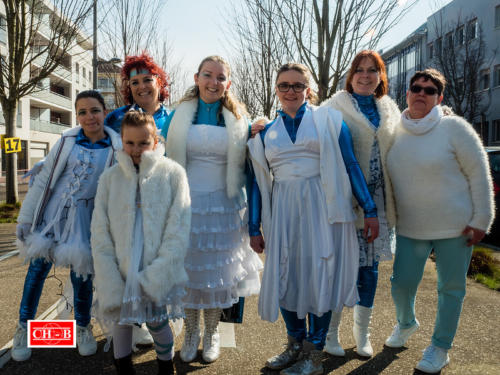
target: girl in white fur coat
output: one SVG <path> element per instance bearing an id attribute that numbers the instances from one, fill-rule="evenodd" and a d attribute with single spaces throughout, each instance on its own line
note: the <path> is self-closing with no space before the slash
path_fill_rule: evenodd
<path id="1" fill-rule="evenodd" d="M 91 240 L 94 257 L 96 291 L 98 298 L 98 313 L 103 320 L 114 323 L 112 331 L 113 335 L 115 364 L 119 373 L 133 373 L 131 357 L 132 324 L 145 322 L 154 340 L 161 374 L 173 374 L 173 335 L 167 319 L 183 317 L 182 299 L 185 294 L 184 285 L 188 279 L 183 265 L 188 244 L 191 215 L 189 190 L 185 170 L 175 162 L 164 157 L 160 150 L 156 151 L 158 141 L 153 117 L 147 114 L 133 111 L 126 114 L 122 123 L 122 140 L 124 150 L 117 154 L 118 164 L 102 175 L 99 182 L 92 224 Z"/>

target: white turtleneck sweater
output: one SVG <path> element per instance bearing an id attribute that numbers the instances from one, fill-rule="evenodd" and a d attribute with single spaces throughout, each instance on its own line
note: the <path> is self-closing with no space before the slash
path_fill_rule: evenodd
<path id="1" fill-rule="evenodd" d="M 388 153 L 387 165 L 394 193 L 397 216 L 397 233 L 406 237 L 417 239 L 441 239 L 459 237 L 467 225 L 487 231 L 492 223 L 494 209 L 491 177 L 486 154 L 478 136 L 470 124 L 462 118 L 454 115 L 444 116 L 441 106 L 435 106 L 427 116 L 419 120 L 408 119 L 408 109 L 403 112 L 400 125 L 397 129 L 394 142 Z"/>

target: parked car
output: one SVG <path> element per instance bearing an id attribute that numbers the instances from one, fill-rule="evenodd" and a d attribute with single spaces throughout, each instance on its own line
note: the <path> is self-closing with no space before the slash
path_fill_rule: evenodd
<path id="1" fill-rule="evenodd" d="M 490 167 L 492 175 L 494 188 L 495 199 L 496 209 L 496 213 L 494 222 L 490 232 L 482 241 L 500 248 L 500 147 L 485 147 L 489 158 Z"/>

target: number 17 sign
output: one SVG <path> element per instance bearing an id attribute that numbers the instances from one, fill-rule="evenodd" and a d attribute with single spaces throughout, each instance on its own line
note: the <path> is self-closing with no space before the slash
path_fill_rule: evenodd
<path id="1" fill-rule="evenodd" d="M 3 135 L 2 138 L 2 145 L 5 151 L 5 153 L 9 153 L 20 152 L 21 150 L 21 139 L 17 137 L 7 138 L 6 139 Z"/>

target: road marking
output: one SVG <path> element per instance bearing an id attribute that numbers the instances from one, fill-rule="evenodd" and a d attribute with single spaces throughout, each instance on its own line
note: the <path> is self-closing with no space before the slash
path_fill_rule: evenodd
<path id="1" fill-rule="evenodd" d="M 236 348 L 235 334 L 234 329 L 234 325 L 235 324 L 231 323 L 220 322 L 219 325 L 220 345 L 221 347 L 225 347 Z"/>

